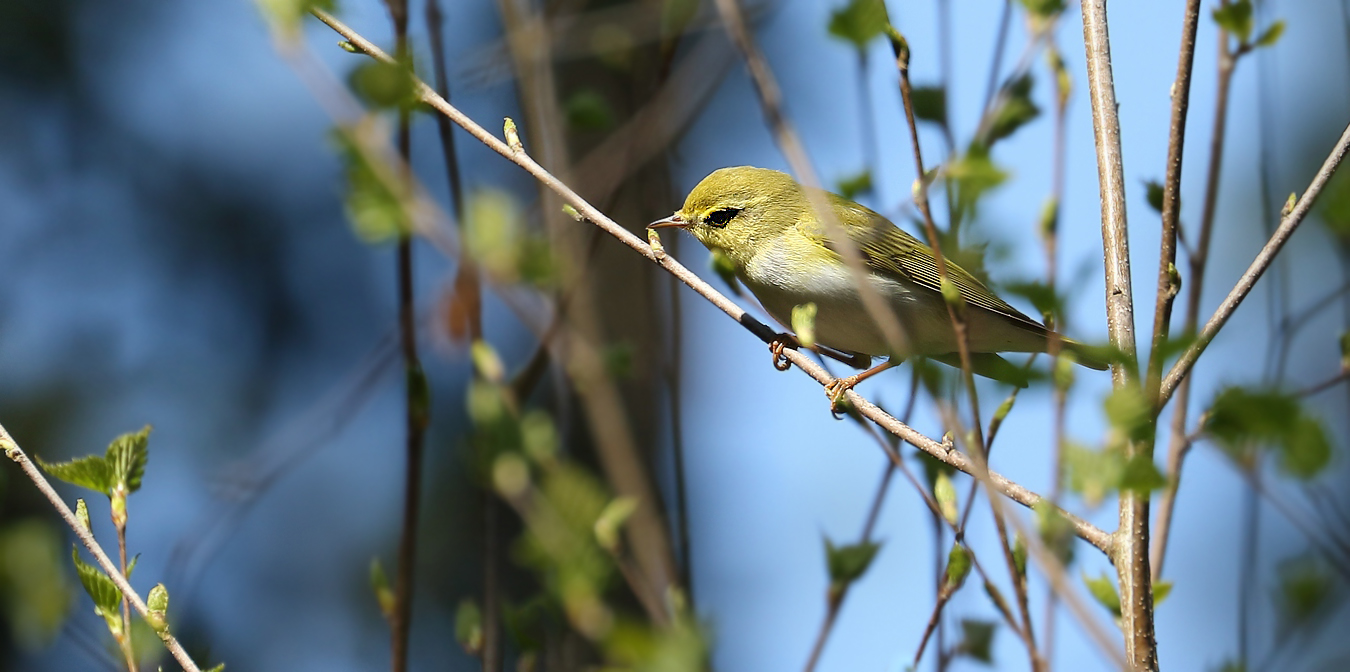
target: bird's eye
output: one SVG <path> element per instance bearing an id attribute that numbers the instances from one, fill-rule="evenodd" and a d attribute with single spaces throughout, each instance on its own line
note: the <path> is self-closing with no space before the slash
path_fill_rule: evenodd
<path id="1" fill-rule="evenodd" d="M 723 208 L 710 213 L 704 217 L 704 222 L 710 225 L 721 228 L 726 226 L 732 218 L 733 218 L 742 210 L 739 208 Z"/>

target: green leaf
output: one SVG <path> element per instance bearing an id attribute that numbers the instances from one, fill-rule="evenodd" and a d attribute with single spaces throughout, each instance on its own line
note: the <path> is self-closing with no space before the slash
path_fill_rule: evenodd
<path id="1" fill-rule="evenodd" d="M 887 24 L 885 7 L 881 0 L 849 0 L 848 4 L 841 8 L 833 11 L 828 26 L 828 31 L 831 36 L 850 43 L 860 51 L 864 50 L 868 42 L 883 34 Z"/>
<path id="2" fill-rule="evenodd" d="M 1249 451 L 1251 444 L 1273 447 L 1278 452 L 1282 469 L 1294 477 L 1306 480 L 1318 476 L 1331 461 L 1331 444 L 1321 423 L 1303 408 L 1299 399 L 1290 394 L 1268 389 L 1250 389 L 1234 386 L 1220 391 L 1209 409 L 1204 429 L 1224 450 L 1241 463 L 1251 458 Z"/>
<path id="3" fill-rule="evenodd" d="M 621 496 L 614 499 L 604 508 L 594 524 L 593 528 L 596 539 L 601 547 L 611 552 L 617 551 L 619 544 L 619 534 L 624 524 L 638 508 L 638 500 L 632 497 L 625 497 Z"/>
<path id="4" fill-rule="evenodd" d="M 962 585 L 972 569 L 972 558 L 969 551 L 958 543 L 954 543 L 949 553 L 948 561 L 945 573 L 945 590 L 950 591 L 956 590 Z"/>
<path id="5" fill-rule="evenodd" d="M 1065 299 L 1045 283 L 1036 281 L 1016 282 L 1003 284 L 1002 287 L 1007 293 L 1027 299 L 1042 316 L 1052 316 L 1057 318 L 1064 313 Z"/>
<path id="6" fill-rule="evenodd" d="M 226 668 L 226 663 L 222 662 L 204 672 L 223 672 Z"/>
<path id="7" fill-rule="evenodd" d="M 1002 92 L 996 99 L 998 107 L 992 112 L 991 120 L 980 140 L 983 147 L 990 148 L 999 140 L 1009 137 L 1021 127 L 1036 118 L 1040 111 L 1030 97 L 1033 85 L 1033 78 L 1029 73 L 1006 84 Z"/>
<path id="8" fill-rule="evenodd" d="M 411 230 L 411 223 L 399 197 L 371 163 L 362 148 L 358 134 L 371 132 L 370 127 L 357 128 L 340 128 L 332 136 L 336 144 L 339 157 L 344 167 L 347 191 L 344 203 L 346 213 L 359 239 L 368 244 L 384 243 L 407 235 Z"/>
<path id="9" fill-rule="evenodd" d="M 35 460 L 49 475 L 65 482 L 110 496 L 112 487 L 112 471 L 106 460 L 100 456 L 90 455 L 80 458 L 76 458 L 66 462 L 50 464 L 35 456 Z"/>
<path id="10" fill-rule="evenodd" d="M 864 170 L 859 173 L 841 179 L 837 184 L 837 190 L 838 194 L 849 200 L 855 200 L 858 195 L 872 192 L 873 186 L 871 172 L 867 170 Z"/>
<path id="11" fill-rule="evenodd" d="M 1155 608 L 1162 604 L 1170 595 L 1175 584 L 1170 581 L 1155 581 L 1152 586 L 1153 599 Z"/>
<path id="12" fill-rule="evenodd" d="M 992 643 L 997 626 L 996 622 L 967 619 L 962 619 L 961 624 L 963 637 L 956 650 L 960 655 L 964 655 L 986 664 L 992 664 Z"/>
<path id="13" fill-rule="evenodd" d="M 1064 11 L 1065 5 L 1064 0 L 1020 0 L 1020 2 L 1031 16 L 1044 20 L 1051 18 Z"/>
<path id="14" fill-rule="evenodd" d="M 516 200 L 508 192 L 492 189 L 484 189 L 472 193 L 467 200 L 464 222 L 464 240 L 466 251 L 493 276 L 505 282 L 512 282 L 520 277 L 525 254 L 523 243 L 526 234 L 523 214 Z"/>
<path id="15" fill-rule="evenodd" d="M 1059 219 L 1059 200 L 1052 196 L 1047 198 L 1042 207 L 1039 224 L 1039 232 L 1042 237 L 1047 237 L 1057 232 Z"/>
<path id="16" fill-rule="evenodd" d="M 945 125 L 947 121 L 947 99 L 945 86 L 921 86 L 912 88 L 911 93 L 911 99 L 914 114 L 917 120 L 931 122 L 941 125 Z"/>
<path id="17" fill-rule="evenodd" d="M 959 515 L 956 490 L 950 477 L 946 473 L 939 472 L 935 478 L 933 489 L 934 497 L 944 518 L 951 524 L 956 525 Z"/>
<path id="18" fill-rule="evenodd" d="M 1072 563 L 1074 556 L 1073 552 L 1074 534 L 1072 525 L 1052 503 L 1042 500 L 1033 507 L 1037 518 L 1037 527 L 1042 540 L 1048 550 L 1058 558 L 1062 565 L 1066 567 Z"/>
<path id="19" fill-rule="evenodd" d="M 1012 549 L 1012 553 L 1015 569 L 1020 576 L 1025 577 L 1027 570 L 1028 550 L 1026 542 L 1021 533 L 1016 533 L 1014 539 L 1014 544 Z"/>
<path id="20" fill-rule="evenodd" d="M 803 347 L 810 348 L 815 345 L 815 323 L 817 312 L 817 305 L 813 302 L 804 303 L 793 307 L 791 317 L 791 325 L 797 339 Z"/>
<path id="21" fill-rule="evenodd" d="M 735 262 L 721 249 L 716 249 L 711 251 L 709 259 L 709 263 L 712 270 L 736 293 L 740 294 L 740 287 L 737 275 Z"/>
<path id="22" fill-rule="evenodd" d="M 861 577 L 866 571 L 880 548 L 880 543 L 868 542 L 837 547 L 827 537 L 825 540 L 828 572 L 832 583 L 837 584 L 848 584 Z"/>
<path id="23" fill-rule="evenodd" d="M 137 432 L 120 435 L 111 442 L 106 452 L 105 459 L 111 471 L 111 489 L 115 490 L 120 489 L 128 493 L 136 492 L 140 487 L 148 457 L 148 437 L 152 426 L 147 425 Z"/>
<path id="24" fill-rule="evenodd" d="M 564 106 L 564 112 L 569 126 L 575 129 L 583 131 L 602 131 L 612 128 L 615 123 L 615 116 L 611 106 L 601 94 L 593 90 L 588 89 L 578 91 L 568 98 Z"/>
<path id="25" fill-rule="evenodd" d="M 417 102 L 415 80 L 412 70 L 405 65 L 374 60 L 372 59 L 359 64 L 348 76 L 349 84 L 357 96 L 373 107 L 382 108 L 409 107 Z"/>
<path id="26" fill-rule="evenodd" d="M 331 11 L 334 6 L 333 0 L 255 0 L 259 9 L 274 31 L 281 33 L 288 37 L 295 37 L 301 24 L 302 19 L 308 14 L 311 8 L 316 8 Z"/>
<path id="27" fill-rule="evenodd" d="M 1350 172 L 1343 173 L 1338 170 L 1324 188 L 1318 203 L 1322 221 L 1328 229 L 1341 245 L 1350 244 Z"/>
<path id="28" fill-rule="evenodd" d="M 1104 402 L 1104 410 L 1113 429 L 1125 440 L 1136 442 L 1149 441 L 1152 435 L 1154 426 L 1153 422 L 1152 403 L 1136 382 L 1115 388 Z"/>
<path id="29" fill-rule="evenodd" d="M 990 159 L 986 150 L 973 146 L 970 151 L 950 163 L 947 168 L 947 174 L 956 184 L 959 204 L 963 210 L 969 210 L 988 191 L 1002 184 L 1008 178 L 1008 174 L 996 166 Z"/>
<path id="30" fill-rule="evenodd" d="M 1163 208 L 1164 186 L 1159 182 L 1155 180 L 1147 180 L 1144 182 L 1146 189 L 1146 198 L 1149 205 L 1155 212 L 1161 213 Z"/>
<path id="31" fill-rule="evenodd" d="M 1151 492 L 1162 488 L 1167 484 L 1167 480 L 1150 457 L 1141 453 L 1129 459 L 1125 464 L 1118 489 L 1134 492 L 1141 495 L 1146 495 Z"/>
<path id="32" fill-rule="evenodd" d="M 456 612 L 455 625 L 455 634 L 456 640 L 470 655 L 477 655 L 482 651 L 483 641 L 483 631 L 482 614 L 476 602 L 466 597 L 459 604 Z"/>
<path id="33" fill-rule="evenodd" d="M 1331 610 L 1342 603 L 1343 587 L 1322 560 L 1316 555 L 1309 554 L 1294 557 L 1282 562 L 1277 570 L 1278 586 L 1275 592 L 1274 600 L 1279 618 L 1279 630 L 1282 637 L 1298 631 L 1323 625 Z"/>
<path id="34" fill-rule="evenodd" d="M 116 616 L 122 597 L 121 592 L 106 573 L 94 566 L 87 564 L 80 558 L 77 547 L 72 543 L 72 558 L 79 579 L 86 592 L 94 602 L 97 612 L 106 618 L 110 615 Z"/>
<path id="35" fill-rule="evenodd" d="M 1090 449 L 1080 444 L 1066 441 L 1064 446 L 1065 468 L 1065 476 L 1070 490 L 1081 495 L 1088 506 L 1097 506 L 1109 494 L 1117 490 L 1122 480 L 1125 466 L 1125 458 L 1119 448 L 1109 447 L 1100 451 Z"/>
<path id="36" fill-rule="evenodd" d="M 1220 28 L 1236 37 L 1240 43 L 1246 44 L 1253 29 L 1252 5 L 1250 0 L 1240 0 L 1235 2 L 1215 8 L 1212 13 L 1213 19 Z"/>
<path id="37" fill-rule="evenodd" d="M 1119 596 L 1114 583 L 1110 577 L 1104 574 L 1095 579 L 1090 578 L 1084 573 L 1082 578 L 1090 593 L 1096 600 L 1117 618 L 1121 617 L 1121 605 Z"/>
<path id="38" fill-rule="evenodd" d="M 158 633 L 164 633 L 167 629 L 167 611 L 169 604 L 169 593 L 163 584 L 159 583 L 152 588 L 146 599 L 148 614 L 146 618 L 148 624 Z"/>
<path id="39" fill-rule="evenodd" d="M 392 619 L 395 612 L 397 599 L 391 587 L 385 571 L 379 558 L 372 558 L 369 573 L 369 582 L 382 615 L 387 619 Z"/>
<path id="40" fill-rule="evenodd" d="M 1265 47 L 1274 45 L 1281 38 L 1285 31 L 1286 25 L 1284 20 L 1276 20 L 1261 33 L 1254 42 L 1254 47 Z"/>
<path id="41" fill-rule="evenodd" d="M 536 462 L 541 463 L 551 461 L 557 453 L 560 442 L 556 428 L 551 418 L 546 412 L 536 409 L 532 409 L 523 416 L 520 424 L 521 442 L 526 455 Z"/>

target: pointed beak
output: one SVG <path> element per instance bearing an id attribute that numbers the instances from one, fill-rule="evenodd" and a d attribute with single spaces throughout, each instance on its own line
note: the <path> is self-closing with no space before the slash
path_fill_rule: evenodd
<path id="1" fill-rule="evenodd" d="M 673 227 L 680 228 L 686 228 L 689 224 L 677 213 L 666 218 L 658 220 L 648 224 L 646 228 L 651 229 L 669 228 Z"/>

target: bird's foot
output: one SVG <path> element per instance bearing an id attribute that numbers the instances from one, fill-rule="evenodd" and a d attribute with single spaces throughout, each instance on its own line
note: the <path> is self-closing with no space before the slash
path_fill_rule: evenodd
<path id="1" fill-rule="evenodd" d="M 776 369 L 780 371 L 787 371 L 792 365 L 783 353 L 787 348 L 797 349 L 800 345 L 793 335 L 784 333 L 778 334 L 777 338 L 769 343 L 769 348 L 771 352 L 773 364 Z"/>
<path id="2" fill-rule="evenodd" d="M 838 419 L 850 406 L 846 396 L 847 391 L 857 385 L 865 377 L 859 374 L 835 379 L 825 386 L 825 394 L 830 400 L 830 412 Z"/>

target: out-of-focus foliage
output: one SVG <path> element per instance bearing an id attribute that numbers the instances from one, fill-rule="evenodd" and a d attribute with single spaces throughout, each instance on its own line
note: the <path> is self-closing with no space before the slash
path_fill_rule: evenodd
<path id="1" fill-rule="evenodd" d="M 1306 411 L 1299 399 L 1289 394 L 1269 389 L 1256 389 L 1234 386 L 1220 391 L 1210 406 L 1204 429 L 1230 456 L 1246 468 L 1254 466 L 1258 448 L 1272 448 L 1278 456 L 1278 463 L 1284 472 L 1299 479 L 1311 479 L 1320 474 L 1331 462 L 1332 450 L 1330 441 L 1320 420 Z"/>
<path id="2" fill-rule="evenodd" d="M 49 643 L 59 630 L 69 611 L 72 592 L 65 570 L 61 538 L 51 526 L 36 519 L 28 519 L 13 522 L 0 530 L 0 602 L 13 639 L 25 649 L 35 649 Z"/>

